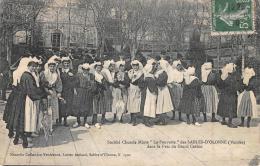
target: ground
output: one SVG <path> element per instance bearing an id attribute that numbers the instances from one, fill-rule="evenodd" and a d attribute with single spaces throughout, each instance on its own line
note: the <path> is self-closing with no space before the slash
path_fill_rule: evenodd
<path id="1" fill-rule="evenodd" d="M 89 129 L 82 127 L 76 128 L 59 126 L 55 130 L 52 136 L 50 136 L 47 144 L 43 136 L 33 139 L 34 148 L 23 149 L 21 145 L 13 145 L 12 140 L 8 138 L 4 123 L 2 119 L 4 104 L 0 104 L 0 141 L 1 145 L 0 152 L 0 165 L 15 165 L 19 164 L 28 165 L 56 165 L 109 166 L 125 165 L 136 166 L 142 166 L 146 165 L 153 166 L 174 166 L 178 165 L 191 166 L 210 166 L 229 165 L 240 166 L 252 165 L 250 166 L 260 165 L 260 118 L 254 119 L 251 128 L 242 128 L 232 129 L 217 123 L 210 123 L 212 122 L 203 123 L 201 127 L 191 125 L 189 126 L 182 122 L 174 121 L 169 121 L 168 126 L 155 126 L 152 128 L 148 128 L 141 124 L 135 127 L 128 124 L 121 124 L 117 123 L 104 125 L 100 130 L 93 127 Z M 70 117 L 69 121 L 70 127 L 77 120 Z M 112 115 L 108 114 L 107 118 L 111 121 Z M 235 123 L 239 124 L 239 119 L 235 119 Z M 196 140 L 196 143 L 191 144 L 191 140 Z M 128 115 L 125 119 L 128 121 Z"/>

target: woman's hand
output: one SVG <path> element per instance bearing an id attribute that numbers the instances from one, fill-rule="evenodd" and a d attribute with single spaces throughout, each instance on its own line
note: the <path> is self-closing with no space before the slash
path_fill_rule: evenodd
<path id="1" fill-rule="evenodd" d="M 49 90 L 49 95 L 54 95 L 54 91 L 53 90 Z"/>
<path id="2" fill-rule="evenodd" d="M 73 76 L 73 73 L 69 72 L 68 73 L 69 76 Z"/>
<path id="3" fill-rule="evenodd" d="M 61 96 L 60 92 L 59 94 L 58 92 L 57 97 L 60 98 Z"/>
<path id="4" fill-rule="evenodd" d="M 168 84 L 169 88 L 173 88 L 173 85 L 172 84 Z"/>
<path id="5" fill-rule="evenodd" d="M 74 87 L 74 95 L 77 95 L 77 91 Z"/>

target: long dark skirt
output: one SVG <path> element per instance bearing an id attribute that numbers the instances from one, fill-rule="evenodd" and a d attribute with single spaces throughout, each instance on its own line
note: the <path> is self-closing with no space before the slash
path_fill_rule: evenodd
<path id="1" fill-rule="evenodd" d="M 13 90 L 10 94 L 7 100 L 7 102 L 4 110 L 3 119 L 7 124 L 8 120 L 10 113 L 11 112 L 14 100 L 16 100 L 17 93 L 16 90 Z"/>
<path id="2" fill-rule="evenodd" d="M 62 117 L 66 117 L 72 115 L 73 115 L 72 108 L 73 103 L 74 89 L 72 88 L 68 89 L 64 89 L 62 93 L 62 97 L 65 99 L 65 103 L 64 101 L 60 101 L 60 105 L 59 103 L 60 106 L 59 111 L 60 109 L 59 115 Z"/>
<path id="3" fill-rule="evenodd" d="M 91 116 L 93 112 L 93 93 L 91 93 L 91 91 L 84 88 L 77 88 L 77 95 L 74 95 L 73 102 L 73 116 L 81 116 L 79 117 Z"/>
<path id="4" fill-rule="evenodd" d="M 203 109 L 201 108 L 205 105 L 204 104 L 202 99 L 204 98 L 191 97 L 184 95 L 180 102 L 179 109 L 182 112 L 180 113 L 187 114 L 191 114 L 197 116 L 199 116 Z"/>
<path id="5" fill-rule="evenodd" d="M 140 109 L 140 113 L 143 117 L 144 112 L 144 108 L 146 97 L 146 88 L 143 88 L 141 91 L 141 104 Z"/>
<path id="6" fill-rule="evenodd" d="M 112 106 L 113 100 L 112 91 L 110 87 L 108 87 L 107 90 L 104 91 L 104 102 L 105 112 L 112 112 Z"/>
<path id="7" fill-rule="evenodd" d="M 10 130 L 15 130 L 21 125 L 23 125 L 23 126 L 20 127 L 22 131 L 23 131 L 24 121 L 24 115 L 25 99 L 24 95 L 19 91 L 13 90 L 8 99 L 8 102 L 6 106 L 5 111 L 4 119 L 6 123 L 6 128 Z"/>
<path id="8" fill-rule="evenodd" d="M 104 95 L 100 93 L 101 94 L 96 94 L 93 99 L 93 114 L 102 114 L 106 113 L 105 103 L 105 99 Z"/>
<path id="9" fill-rule="evenodd" d="M 224 118 L 225 117 L 232 118 L 236 118 L 237 116 L 237 97 L 238 96 L 229 94 L 223 93 L 219 96 L 220 101 L 219 99 L 219 102 L 217 111 L 217 115 L 218 115 Z"/>

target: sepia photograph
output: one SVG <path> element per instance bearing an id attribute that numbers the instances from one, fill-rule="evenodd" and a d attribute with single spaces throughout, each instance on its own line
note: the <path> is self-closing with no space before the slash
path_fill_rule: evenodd
<path id="1" fill-rule="evenodd" d="M 35 166 L 223 166 L 260 166 L 260 0 L 0 0 L 0 166 L 30 165 Z"/>

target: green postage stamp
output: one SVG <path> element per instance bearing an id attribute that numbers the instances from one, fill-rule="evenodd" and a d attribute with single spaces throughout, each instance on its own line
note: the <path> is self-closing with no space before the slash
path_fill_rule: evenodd
<path id="1" fill-rule="evenodd" d="M 212 0 L 211 7 L 211 12 L 212 20 L 211 18 L 212 23 L 211 24 L 211 35 L 225 35 L 246 34 L 251 34 L 255 33 L 255 0 Z"/>

